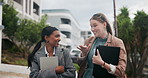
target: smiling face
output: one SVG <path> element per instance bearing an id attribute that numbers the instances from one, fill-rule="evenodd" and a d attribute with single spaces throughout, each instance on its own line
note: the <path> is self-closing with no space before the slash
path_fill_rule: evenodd
<path id="1" fill-rule="evenodd" d="M 53 33 L 49 36 L 45 36 L 45 40 L 48 41 L 48 44 L 53 47 L 58 47 L 59 45 L 60 40 L 61 42 L 60 36 L 60 32 L 59 31 L 56 31 L 52 32 Z"/>
<path id="2" fill-rule="evenodd" d="M 92 19 L 90 21 L 91 30 L 93 33 L 95 37 L 101 37 L 105 34 L 104 33 L 108 32 L 106 30 L 106 22 L 102 23 L 96 20 Z"/>

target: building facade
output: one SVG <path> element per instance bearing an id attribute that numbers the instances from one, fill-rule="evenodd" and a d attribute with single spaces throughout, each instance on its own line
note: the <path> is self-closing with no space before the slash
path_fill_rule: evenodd
<path id="1" fill-rule="evenodd" d="M 84 41 L 80 34 L 81 32 L 81 31 L 78 27 L 80 26 L 76 20 L 75 20 L 73 16 L 70 12 L 69 10 L 63 9 L 45 9 L 47 10 L 42 10 L 43 15 L 44 14 L 47 14 L 48 18 L 47 22 L 49 25 L 57 27 L 61 32 L 63 34 L 66 36 L 66 40 L 63 41 L 63 40 L 60 42 L 65 44 L 67 48 L 72 49 L 76 48 L 78 45 L 82 45 Z"/>
<path id="2" fill-rule="evenodd" d="M 81 37 L 85 38 L 83 39 L 85 40 L 91 36 L 92 36 L 92 32 L 90 31 L 81 31 Z"/>
<path id="3" fill-rule="evenodd" d="M 37 21 L 40 20 L 41 14 L 41 0 L 4 0 L 5 3 L 13 6 L 16 10 L 17 12 L 18 10 L 19 14 L 18 16 L 21 18 L 23 18 L 35 20 Z"/>

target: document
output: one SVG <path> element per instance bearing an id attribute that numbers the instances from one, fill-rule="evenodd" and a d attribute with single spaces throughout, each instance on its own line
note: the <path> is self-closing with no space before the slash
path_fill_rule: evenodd
<path id="1" fill-rule="evenodd" d="M 40 57 L 40 69 L 43 70 L 47 70 L 51 68 L 54 68 L 58 66 L 58 57 L 57 56 L 54 56 L 50 57 Z"/>

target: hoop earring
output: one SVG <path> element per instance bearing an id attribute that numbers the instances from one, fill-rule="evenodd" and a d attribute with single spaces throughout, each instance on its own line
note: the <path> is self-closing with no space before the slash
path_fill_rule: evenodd
<path id="1" fill-rule="evenodd" d="M 46 41 L 46 43 L 49 43 L 49 41 Z"/>

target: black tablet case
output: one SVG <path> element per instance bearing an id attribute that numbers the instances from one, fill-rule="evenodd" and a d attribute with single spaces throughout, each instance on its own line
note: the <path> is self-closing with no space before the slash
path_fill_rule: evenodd
<path id="1" fill-rule="evenodd" d="M 97 46 L 96 49 L 98 49 L 101 56 L 104 61 L 109 64 L 116 65 L 118 64 L 120 51 L 120 47 L 116 47 L 106 46 Z M 109 73 L 108 72 L 108 71 L 100 66 L 101 65 L 94 64 L 93 73 L 94 78 L 117 78 L 115 76 Z"/>

